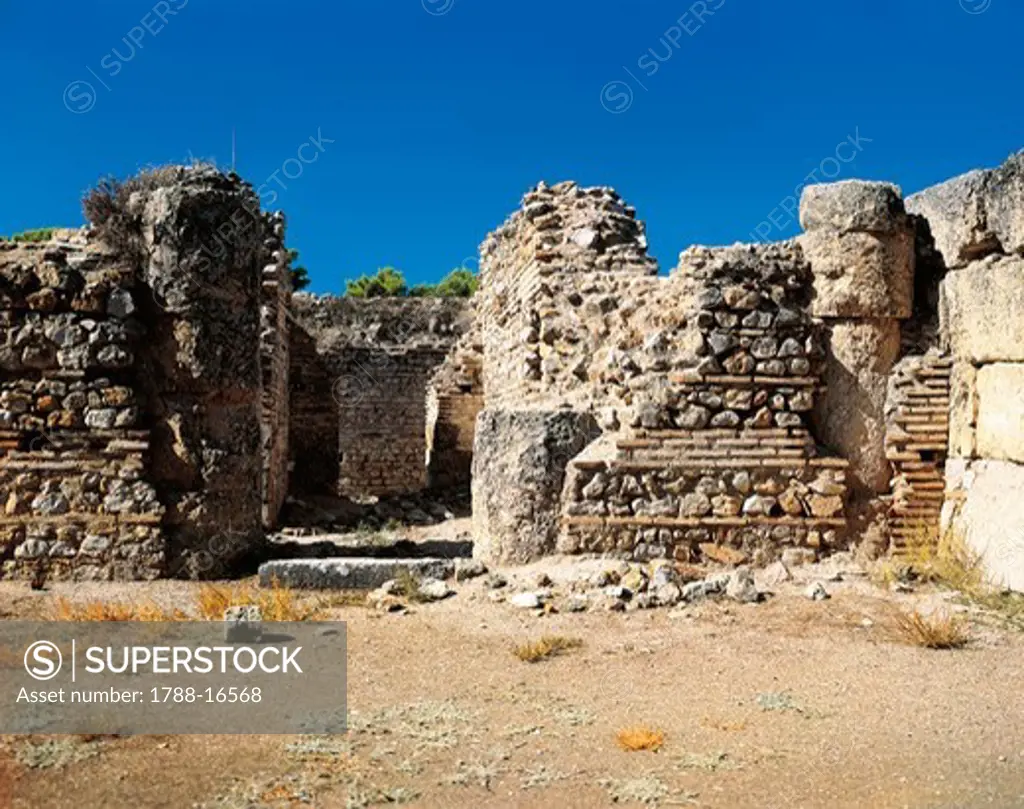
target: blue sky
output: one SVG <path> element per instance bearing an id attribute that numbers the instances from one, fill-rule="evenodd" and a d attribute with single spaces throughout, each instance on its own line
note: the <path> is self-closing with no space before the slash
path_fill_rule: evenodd
<path id="1" fill-rule="evenodd" d="M 0 209 L 0 234 L 51 224 L 81 225 L 80 195 L 103 174 L 126 176 L 144 165 L 204 157 L 230 166 L 232 127 L 237 133 L 238 170 L 289 216 L 289 243 L 300 250 L 318 291 L 339 291 L 345 278 L 394 264 L 413 282 L 432 281 L 473 258 L 482 238 L 516 208 L 524 192 L 539 180 L 614 185 L 647 222 L 652 251 L 667 270 L 687 245 L 784 238 L 799 231 L 785 200 L 809 177 L 890 179 L 908 193 L 972 168 L 997 164 L 1024 145 L 1024 107 L 1021 103 L 1024 7 L 1020 0 L 628 0 L 289 0 L 197 0 L 72 2 L 9 1 L 0 6 L 5 37 L 0 60 L 6 78 L 0 144 L 6 157 Z"/>

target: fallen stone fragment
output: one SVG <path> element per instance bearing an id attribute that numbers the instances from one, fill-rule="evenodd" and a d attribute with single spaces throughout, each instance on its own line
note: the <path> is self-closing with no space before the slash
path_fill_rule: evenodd
<path id="1" fill-rule="evenodd" d="M 455 581 L 458 582 L 480 577 L 484 575 L 488 572 L 487 566 L 480 560 L 476 559 L 457 559 L 455 569 Z"/>
<path id="2" fill-rule="evenodd" d="M 753 573 L 749 567 L 741 566 L 731 573 L 726 589 L 726 596 L 742 603 L 753 603 L 758 601 L 760 596 L 755 583 Z"/>
<path id="3" fill-rule="evenodd" d="M 509 603 L 516 608 L 525 609 L 536 609 L 542 607 L 542 599 L 535 593 L 531 592 L 517 593 L 509 599 Z"/>
<path id="4" fill-rule="evenodd" d="M 810 585 L 805 592 L 805 596 L 812 601 L 821 601 L 829 599 L 831 597 L 822 582 L 818 581 Z"/>
<path id="5" fill-rule="evenodd" d="M 417 589 L 418 595 L 422 598 L 429 601 L 434 601 L 443 600 L 454 593 L 443 580 L 434 578 L 428 578 L 421 581 Z"/>

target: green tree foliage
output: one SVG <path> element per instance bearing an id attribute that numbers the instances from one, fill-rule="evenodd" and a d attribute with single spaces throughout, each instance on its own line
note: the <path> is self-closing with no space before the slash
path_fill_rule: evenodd
<path id="1" fill-rule="evenodd" d="M 51 227 L 35 229 L 14 234 L 10 239 L 0 236 L 0 240 L 7 240 L 15 242 L 44 242 L 50 240 L 56 228 Z"/>
<path id="2" fill-rule="evenodd" d="M 347 294 L 354 297 L 379 297 L 384 295 L 418 297 L 468 298 L 474 294 L 478 287 L 478 278 L 473 272 L 464 268 L 456 268 L 437 284 L 417 284 L 406 290 L 404 286 L 404 278 L 402 278 L 402 287 L 399 291 L 397 285 L 391 284 L 392 291 L 383 293 L 378 290 L 385 285 L 377 283 L 382 273 L 387 272 L 389 268 L 379 272 L 377 276 L 366 276 L 347 283 Z M 402 273 L 396 273 L 400 278 Z"/>
<path id="3" fill-rule="evenodd" d="M 457 268 L 448 274 L 436 287 L 436 297 L 452 297 L 467 298 L 472 296 L 477 290 L 479 281 L 477 276 L 470 270 L 463 268 Z"/>
<path id="4" fill-rule="evenodd" d="M 391 267 L 381 268 L 374 276 L 366 275 L 346 282 L 346 296 L 362 298 L 383 297 L 402 297 L 408 295 L 408 290 L 404 276 L 401 272 Z"/>
<path id="5" fill-rule="evenodd" d="M 298 292 L 308 287 L 311 281 L 308 275 L 307 269 L 299 264 L 299 251 L 291 248 L 288 252 L 290 264 L 290 271 L 293 291 Z"/>

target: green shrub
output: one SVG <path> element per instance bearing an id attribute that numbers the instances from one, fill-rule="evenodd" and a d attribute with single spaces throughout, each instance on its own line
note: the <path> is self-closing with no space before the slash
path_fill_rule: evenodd
<path id="1" fill-rule="evenodd" d="M 358 298 L 393 297 L 405 297 L 408 291 L 404 275 L 399 271 L 391 267 L 381 268 L 374 276 L 365 275 L 346 282 L 346 296 Z"/>

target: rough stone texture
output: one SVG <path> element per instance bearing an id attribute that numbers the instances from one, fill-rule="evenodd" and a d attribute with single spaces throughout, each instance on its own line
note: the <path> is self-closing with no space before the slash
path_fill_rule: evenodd
<path id="1" fill-rule="evenodd" d="M 859 494 L 879 494 L 888 491 L 891 474 L 884 447 L 887 380 L 900 353 L 900 329 L 897 320 L 834 321 L 830 323 L 829 350 L 824 375 L 825 391 L 819 398 L 814 414 L 815 427 L 820 438 L 850 461 L 851 484 Z"/>
<path id="2" fill-rule="evenodd" d="M 404 572 L 418 579 L 444 579 L 453 575 L 455 567 L 454 560 L 424 558 L 402 559 L 358 558 L 336 558 L 332 559 L 302 559 L 276 560 L 262 564 L 259 569 L 260 585 L 266 587 L 271 586 L 275 581 L 282 586 L 305 589 L 368 590 L 377 588 Z"/>
<path id="3" fill-rule="evenodd" d="M 419 298 L 362 300 L 301 294 L 293 296 L 292 361 L 292 429 L 295 491 L 305 494 L 336 494 L 359 497 L 410 493 L 427 486 L 427 392 L 430 378 L 469 324 L 469 308 L 464 300 Z"/>
<path id="4" fill-rule="evenodd" d="M 481 411 L 477 422 L 473 463 L 473 502 L 474 556 L 490 563 L 528 563 L 554 551 L 559 527 L 560 499 L 568 462 L 601 434 L 593 415 L 568 411 L 512 411 L 488 408 Z"/>
<path id="5" fill-rule="evenodd" d="M 164 170 L 126 202 L 135 250 L 103 242 L 105 231 L 58 231 L 49 242 L 33 244 L 0 243 L 0 497 L 0 558 L 4 574 L 78 579 L 151 578 L 160 575 L 210 575 L 224 570 L 237 555 L 249 550 L 262 534 L 260 426 L 259 282 L 269 225 L 251 188 L 235 176 L 195 166 Z"/>
<path id="6" fill-rule="evenodd" d="M 949 424 L 949 456 L 955 458 L 971 458 L 976 456 L 976 429 L 978 412 L 977 381 L 977 370 L 975 366 L 965 361 L 953 362 L 950 383 Z"/>
<path id="7" fill-rule="evenodd" d="M 819 317 L 865 318 L 908 318 L 913 312 L 915 228 L 905 212 L 899 190 L 889 184 L 849 181 L 805 188 L 801 202 L 801 221 L 807 231 L 797 238 L 813 270 L 815 295 L 810 312 Z"/>
<path id="8" fill-rule="evenodd" d="M 849 180 L 826 184 L 810 185 L 805 189 L 800 202 L 800 225 L 806 231 L 822 229 L 843 232 L 865 232 L 894 233 L 901 227 L 904 210 L 901 191 L 898 187 L 887 183 Z"/>
<path id="9" fill-rule="evenodd" d="M 947 469 L 947 484 L 952 496 L 946 503 L 943 512 L 944 524 L 981 556 L 981 561 L 990 581 L 999 586 L 1024 592 L 1024 466 L 1010 462 L 988 460 L 970 461 L 950 460 Z"/>
<path id="10" fill-rule="evenodd" d="M 472 327 L 459 341 L 436 371 L 430 381 L 427 394 L 427 482 L 429 487 L 439 489 L 466 486 L 470 483 L 476 420 L 484 405 L 482 370 L 482 348 L 478 329 Z"/>
<path id="11" fill-rule="evenodd" d="M 266 259 L 262 269 L 260 315 L 260 366 L 262 382 L 261 415 L 261 454 L 263 462 L 263 524 L 266 529 L 276 529 L 279 515 L 288 493 L 290 408 L 289 403 L 289 325 L 291 294 L 290 259 L 284 243 L 285 223 L 282 213 L 267 217 L 265 229 L 267 234 L 264 244 Z"/>
<path id="12" fill-rule="evenodd" d="M 260 452 L 262 379 L 260 369 L 260 283 L 266 254 L 267 222 L 260 212 L 258 195 L 239 178 L 206 167 L 180 168 L 163 185 L 132 195 L 128 210 L 139 221 L 139 241 L 145 258 L 140 275 L 151 293 L 142 304 L 151 330 L 144 347 L 140 377 L 153 418 L 151 480 L 167 510 L 163 530 L 169 544 L 171 574 L 214 575 L 229 568 L 234 556 L 262 539 L 263 465 Z"/>
<path id="13" fill-rule="evenodd" d="M 990 254 L 1024 254 L 1024 152 L 1011 156 L 1000 168 L 973 171 L 927 189 L 906 199 L 907 210 L 928 219 L 936 246 L 949 269 L 961 268 Z"/>
<path id="14" fill-rule="evenodd" d="M 977 373 L 977 454 L 982 457 L 1024 463 L 1024 364 L 993 363 L 982 367 Z"/>
<path id="15" fill-rule="evenodd" d="M 941 318 L 944 343 L 955 357 L 977 364 L 992 362 L 1024 362 L 1024 258 L 992 256 L 962 269 L 948 273 L 941 285 Z"/>

